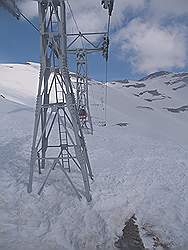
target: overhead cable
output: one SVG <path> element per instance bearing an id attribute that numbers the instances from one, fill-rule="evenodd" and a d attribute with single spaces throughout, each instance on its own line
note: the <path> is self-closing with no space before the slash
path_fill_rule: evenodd
<path id="1" fill-rule="evenodd" d="M 74 13 L 70 3 L 69 0 L 66 0 L 71 14 L 74 22 L 77 30 L 81 37 L 81 41 L 83 49 L 84 49 L 84 44 L 81 29 L 80 31 L 79 26 L 74 15 Z"/>
<path id="2" fill-rule="evenodd" d="M 29 20 L 29 18 L 27 18 L 24 14 L 20 12 L 20 14 L 32 27 L 38 32 L 40 32 L 39 28 L 35 25 L 34 25 L 32 21 Z"/>

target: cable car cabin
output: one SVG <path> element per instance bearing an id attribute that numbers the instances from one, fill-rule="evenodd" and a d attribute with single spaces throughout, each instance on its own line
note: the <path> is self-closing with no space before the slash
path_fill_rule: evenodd
<path id="1" fill-rule="evenodd" d="M 86 119 L 87 118 L 87 114 L 86 110 L 82 108 L 81 110 L 80 108 L 79 115 L 80 119 Z"/>
<path id="2" fill-rule="evenodd" d="M 83 107 L 81 110 L 80 108 L 79 115 L 80 119 L 83 125 L 86 123 L 87 113 L 85 109 Z"/>

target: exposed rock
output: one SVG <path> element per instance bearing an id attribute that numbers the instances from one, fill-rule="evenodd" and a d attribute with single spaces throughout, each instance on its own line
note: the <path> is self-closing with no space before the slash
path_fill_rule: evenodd
<path id="1" fill-rule="evenodd" d="M 134 214 L 125 224 L 125 226 L 123 230 L 123 234 L 115 243 L 115 247 L 116 247 L 122 250 L 145 250 L 145 249 L 144 245 L 140 236 L 138 225 L 136 223 L 136 218 Z"/>
<path id="2" fill-rule="evenodd" d="M 178 108 L 163 108 L 173 113 L 178 113 L 188 111 L 188 105 L 184 105 L 186 106 L 182 106 Z"/>
<path id="3" fill-rule="evenodd" d="M 153 110 L 153 108 L 146 106 L 137 106 L 136 108 L 140 109 L 144 109 Z"/>
<path id="4" fill-rule="evenodd" d="M 117 125 L 123 127 L 128 126 L 128 123 L 124 122 L 116 124 Z"/>
<path id="5" fill-rule="evenodd" d="M 130 88 L 128 87 L 141 88 L 145 87 L 147 86 L 143 83 L 138 83 L 134 84 L 125 85 L 122 87 L 125 87 Z"/>

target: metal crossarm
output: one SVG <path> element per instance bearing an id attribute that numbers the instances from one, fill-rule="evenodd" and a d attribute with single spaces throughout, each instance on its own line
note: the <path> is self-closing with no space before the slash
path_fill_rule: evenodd
<path id="1" fill-rule="evenodd" d="M 95 32 L 90 33 L 88 32 L 86 33 L 77 33 L 67 34 L 68 40 L 69 42 L 67 47 L 67 51 L 70 53 L 74 53 L 76 54 L 78 49 L 77 46 L 78 39 L 83 39 L 84 43 L 84 48 L 80 48 L 80 49 L 84 49 L 87 53 L 98 52 L 103 51 L 104 49 L 104 43 L 106 38 L 108 34 L 107 32 L 99 32 L 93 33 Z M 93 40 L 98 40 L 95 42 L 93 42 Z"/>

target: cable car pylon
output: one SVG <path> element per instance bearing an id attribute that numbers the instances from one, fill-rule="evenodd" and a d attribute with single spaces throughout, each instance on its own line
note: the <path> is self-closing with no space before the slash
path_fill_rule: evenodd
<path id="1" fill-rule="evenodd" d="M 79 29 L 78 25 L 73 15 L 73 12 L 71 8 L 68 0 L 67 0 L 70 11 L 73 17 L 74 22 L 79 33 L 67 34 L 69 42 L 68 45 L 68 53 L 75 54 L 77 67 L 76 68 L 76 99 L 77 107 L 83 131 L 87 131 L 87 133 L 93 134 L 93 130 L 92 117 L 90 112 L 89 97 L 89 92 L 88 69 L 88 55 L 92 53 L 101 52 L 106 61 L 106 86 L 107 84 L 107 66 L 109 46 L 109 41 L 110 21 L 113 9 L 114 0 L 102 0 L 101 4 L 102 4 L 103 8 L 108 10 L 108 15 L 107 32 L 92 32 L 82 33 Z M 77 43 L 80 38 L 81 40 L 82 47 L 80 48 L 73 47 L 78 44 Z M 106 125 L 106 105 L 105 107 L 105 122 L 102 123 Z M 100 36 L 100 39 L 96 39 L 96 36 Z M 105 104 L 107 99 L 105 95 Z M 97 40 L 97 43 L 92 41 Z"/>
<path id="2" fill-rule="evenodd" d="M 109 34 L 109 22 L 108 25 L 108 33 L 103 33 L 67 34 L 66 29 L 66 14 L 65 1 L 68 3 L 68 0 L 34 0 L 38 2 L 40 30 L 24 15 L 20 11 L 17 7 L 14 0 L 1 0 L 0 5 L 4 7 L 14 16 L 18 19 L 22 16 L 28 22 L 40 33 L 40 69 L 38 91 L 36 103 L 34 128 L 31 154 L 28 193 L 32 192 L 33 186 L 33 179 L 35 171 L 35 166 L 37 162 L 39 174 L 42 174 L 48 166 L 48 171 L 40 188 L 38 194 L 42 192 L 52 171 L 59 168 L 64 174 L 78 198 L 81 199 L 83 193 L 88 202 L 92 200 L 90 189 L 89 177 L 93 179 L 92 169 L 91 168 L 84 138 L 80 119 L 81 115 L 80 110 L 85 104 L 89 115 L 87 66 L 84 72 L 84 80 L 81 76 L 81 70 L 80 66 L 82 67 L 87 65 L 87 53 L 91 53 L 97 51 L 102 51 L 103 55 L 107 60 L 108 56 Z M 67 56 L 67 52 L 76 52 L 71 47 L 80 36 L 92 46 L 84 51 L 76 49 L 77 55 L 77 102 L 76 102 L 68 69 Z M 84 190 L 79 190 L 70 175 L 73 163 L 81 173 Z M 102 43 L 95 44 L 86 37 L 95 34 L 105 35 Z M 103 0 L 102 3 L 104 8 L 109 10 L 109 21 L 112 12 L 114 0 Z M 67 36 L 77 36 L 71 43 L 67 44 Z M 80 93 L 84 93 L 84 98 L 84 102 L 79 102 L 83 97 Z M 82 85 L 82 81 L 84 81 L 84 89 L 78 84 Z M 82 117 L 86 116 L 82 112 Z M 48 163 L 52 160 L 52 164 Z"/>
<path id="3" fill-rule="evenodd" d="M 68 69 L 67 58 L 67 45 L 65 0 L 37 0 L 39 8 L 41 48 L 41 68 L 39 80 L 38 92 L 36 106 L 33 139 L 30 166 L 30 171 L 28 189 L 28 193 L 32 192 L 33 182 L 33 178 L 35 171 L 35 164 L 38 163 L 38 170 L 41 175 L 48 168 L 46 175 L 38 193 L 41 193 L 52 171 L 58 169 L 62 172 L 80 200 L 82 194 L 84 194 L 88 202 L 91 200 L 89 177 L 92 179 L 93 177 L 86 146 L 82 130 L 75 99 Z M 73 182 L 71 175 L 73 165 L 76 166 L 77 171 L 81 172 L 83 184 L 83 190 L 77 189 L 77 181 Z"/>
<path id="4" fill-rule="evenodd" d="M 85 50 L 79 50 L 76 54 L 77 71 L 76 72 L 76 97 L 77 107 L 82 128 L 86 131 L 91 134 L 93 134 L 93 127 L 92 122 L 89 105 L 89 92 L 88 94 L 89 88 L 88 76 L 87 67 L 88 67 L 87 62 L 87 54 Z"/>

